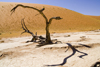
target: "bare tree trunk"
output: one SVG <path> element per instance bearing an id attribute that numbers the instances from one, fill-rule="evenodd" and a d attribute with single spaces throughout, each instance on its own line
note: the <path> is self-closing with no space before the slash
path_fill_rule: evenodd
<path id="1" fill-rule="evenodd" d="M 52 44 L 51 38 L 50 35 L 49 28 L 50 24 L 48 22 L 46 25 L 46 44 Z"/>

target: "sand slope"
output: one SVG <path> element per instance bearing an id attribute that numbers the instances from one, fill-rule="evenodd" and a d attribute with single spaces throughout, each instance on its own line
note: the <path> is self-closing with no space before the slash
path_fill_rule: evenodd
<path id="1" fill-rule="evenodd" d="M 100 16 L 93 16 L 87 15 L 98 20 L 100 20 Z"/>
<path id="2" fill-rule="evenodd" d="M 21 24 L 21 19 L 24 18 L 25 18 L 25 22 L 27 26 L 31 31 L 36 32 L 36 31 L 39 32 L 45 32 L 45 22 L 44 18 L 40 15 L 35 16 L 37 13 L 38 15 L 38 12 L 31 9 L 27 9 L 26 7 L 26 9 L 19 7 L 11 16 L 11 14 L 10 10 L 15 6 L 18 4 L 21 4 L 29 6 L 35 7 L 39 9 L 43 9 L 41 8 L 45 7 L 45 10 L 43 11 L 45 15 L 46 15 L 48 19 L 52 17 L 59 16 L 64 19 L 60 20 L 53 20 L 50 27 L 50 31 L 53 32 L 61 32 L 65 31 L 63 32 L 74 31 L 80 31 L 89 30 L 100 29 L 100 21 L 91 17 L 81 14 L 71 10 L 60 7 L 48 5 L 36 4 L 19 3 L 12 3 L 0 2 L 0 31 L 1 33 L 8 32 L 8 33 L 12 32 L 10 33 L 15 32 L 20 32 L 22 31 Z"/>

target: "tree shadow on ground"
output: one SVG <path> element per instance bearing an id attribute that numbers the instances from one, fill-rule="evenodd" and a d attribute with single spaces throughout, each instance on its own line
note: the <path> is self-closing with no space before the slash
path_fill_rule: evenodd
<path id="1" fill-rule="evenodd" d="M 66 43 L 68 46 L 69 47 L 72 49 L 73 53 L 67 57 L 65 58 L 64 59 L 62 63 L 59 64 L 47 65 L 44 66 L 62 66 L 67 63 L 67 59 L 68 59 L 74 55 L 75 55 L 76 52 L 83 54 L 77 57 L 82 58 L 84 58 L 82 57 L 89 55 L 86 53 L 82 52 L 78 50 L 69 43 Z M 91 47 L 83 44 L 78 44 L 84 46 L 88 48 L 92 48 Z M 67 50 L 65 52 L 69 50 L 67 48 Z"/>

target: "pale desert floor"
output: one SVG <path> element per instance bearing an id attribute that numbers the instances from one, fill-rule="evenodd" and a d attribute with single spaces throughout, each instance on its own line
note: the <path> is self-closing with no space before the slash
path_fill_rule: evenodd
<path id="1" fill-rule="evenodd" d="M 100 32 L 90 31 L 86 32 L 82 32 L 66 33 L 57 33 L 51 34 L 51 38 L 54 39 L 59 39 L 57 40 L 62 41 L 62 45 L 61 43 L 57 44 L 48 45 L 40 47 L 37 47 L 38 44 L 36 43 L 31 43 L 33 42 L 27 43 L 25 43 L 26 41 L 31 39 L 31 36 L 27 37 L 10 38 L 2 38 L 0 41 L 0 67 L 89 67 L 93 64 L 98 61 L 100 61 Z"/>

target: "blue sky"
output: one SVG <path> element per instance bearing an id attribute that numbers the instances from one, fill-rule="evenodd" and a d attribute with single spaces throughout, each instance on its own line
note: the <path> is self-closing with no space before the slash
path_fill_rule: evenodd
<path id="1" fill-rule="evenodd" d="M 91 15 L 100 16 L 100 0 L 0 0 L 0 2 L 15 2 L 28 3 L 32 3 L 41 4 L 52 5 L 61 7 L 69 9 L 86 15 Z"/>

